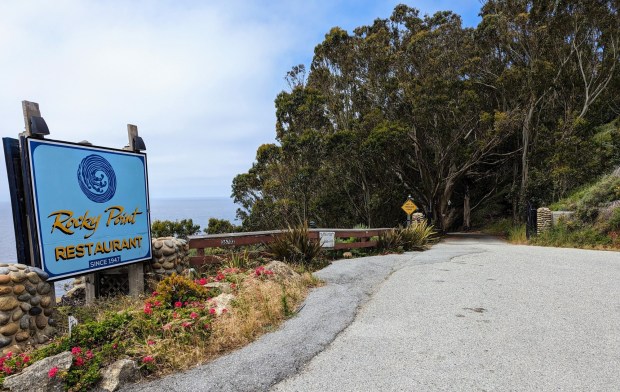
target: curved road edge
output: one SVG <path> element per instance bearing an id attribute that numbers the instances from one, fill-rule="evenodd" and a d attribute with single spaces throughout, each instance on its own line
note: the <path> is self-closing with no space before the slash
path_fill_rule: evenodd
<path id="1" fill-rule="evenodd" d="M 391 274 L 408 263 L 423 264 L 447 261 L 451 258 L 476 252 L 460 250 L 453 247 L 435 247 L 423 253 L 407 253 L 399 255 L 376 256 L 345 260 L 339 260 L 322 270 L 316 272 L 315 276 L 324 281 L 325 285 L 311 291 L 298 314 L 283 324 L 277 331 L 264 335 L 256 341 L 245 347 L 196 368 L 149 382 L 130 385 L 121 390 L 126 391 L 265 391 L 277 383 L 297 373 L 303 366 L 324 349 L 345 329 L 352 323 L 359 309 Z"/>

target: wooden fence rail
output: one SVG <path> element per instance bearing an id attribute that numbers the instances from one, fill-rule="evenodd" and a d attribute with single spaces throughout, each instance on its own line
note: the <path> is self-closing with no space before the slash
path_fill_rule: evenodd
<path id="1" fill-rule="evenodd" d="M 214 259 L 205 254 L 205 249 L 212 248 L 230 248 L 260 244 L 265 244 L 273 241 L 274 237 L 282 233 L 283 230 L 235 233 L 189 236 L 189 247 L 196 250 L 196 256 L 190 257 L 190 264 L 197 266 L 213 262 Z M 328 232 L 333 232 L 336 239 L 341 238 L 355 238 L 355 242 L 336 242 L 333 248 L 326 248 L 335 250 L 376 247 L 377 241 L 371 239 L 390 229 L 388 228 L 364 229 L 309 229 L 309 236 L 311 240 L 319 241 L 320 233 Z"/>

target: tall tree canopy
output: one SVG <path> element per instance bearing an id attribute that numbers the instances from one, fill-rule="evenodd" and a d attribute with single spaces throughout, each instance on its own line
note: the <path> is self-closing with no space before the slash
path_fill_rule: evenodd
<path id="1" fill-rule="evenodd" d="M 393 226 L 405 218 L 399 207 L 409 193 L 439 228 L 447 230 L 456 224 L 469 226 L 470 210 L 492 205 L 494 214 L 512 214 L 516 219 L 528 198 L 549 202 L 620 162 L 620 153 L 614 144 L 620 135 L 618 127 L 605 129 L 609 136 L 601 136 L 598 126 L 609 122 L 620 115 L 619 78 L 620 21 L 617 1 L 566 1 L 488 0 L 481 8 L 482 22 L 475 28 L 464 28 L 458 15 L 448 11 L 422 17 L 416 9 L 399 4 L 389 19 L 378 19 L 349 33 L 335 26 L 326 35 L 324 41 L 317 45 L 308 73 L 303 65 L 295 66 L 286 76 L 290 89 L 276 96 L 276 143 L 259 147 L 253 168 L 233 180 L 233 197 L 241 207 L 238 213 L 246 229 L 274 228 L 311 220 L 322 226 L 339 227 L 360 224 L 371 226 Z"/>

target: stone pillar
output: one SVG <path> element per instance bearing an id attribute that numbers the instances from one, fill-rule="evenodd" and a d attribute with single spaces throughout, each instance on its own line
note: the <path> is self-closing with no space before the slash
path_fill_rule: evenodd
<path id="1" fill-rule="evenodd" d="M 421 222 L 426 219 L 423 213 L 413 213 L 411 216 L 411 221 L 414 222 Z"/>
<path id="2" fill-rule="evenodd" d="M 9 351 L 20 352 L 28 346 L 46 343 L 54 333 L 56 322 L 51 317 L 55 303 L 54 285 L 47 282 L 48 275 L 41 269 L 20 264 L 4 264 L 0 265 L 0 348 L 3 354 Z"/>
<path id="3" fill-rule="evenodd" d="M 152 239 L 152 250 L 153 258 L 151 262 L 151 266 L 155 274 L 160 278 L 171 275 L 174 273 L 181 274 L 185 269 L 189 268 L 189 245 L 187 241 L 173 237 L 164 237 Z"/>
<path id="4" fill-rule="evenodd" d="M 541 234 L 542 232 L 546 231 L 551 228 L 552 224 L 553 215 L 550 209 L 545 207 L 537 208 L 537 234 Z"/>

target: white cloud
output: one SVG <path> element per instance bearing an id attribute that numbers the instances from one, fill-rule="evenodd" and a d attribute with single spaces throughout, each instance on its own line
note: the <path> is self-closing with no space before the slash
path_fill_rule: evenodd
<path id="1" fill-rule="evenodd" d="M 388 17 L 393 4 L 346 0 L 332 1 L 279 1 L 259 3 L 248 1 L 108 1 L 51 0 L 47 1 L 0 1 L 0 137 L 15 137 L 22 128 L 21 99 L 38 102 L 51 131 L 50 138 L 71 141 L 88 140 L 97 145 L 122 147 L 126 142 L 126 123 L 136 124 L 147 145 L 151 197 L 184 196 L 228 196 L 233 176 L 248 169 L 260 144 L 273 141 L 275 117 L 273 99 L 284 86 L 283 76 L 292 65 L 309 61 L 315 46 L 332 25 L 344 23 L 351 27 L 372 22 L 375 17 Z M 0 200 L 8 200 L 8 188 L 4 168 L 0 172 Z"/>

